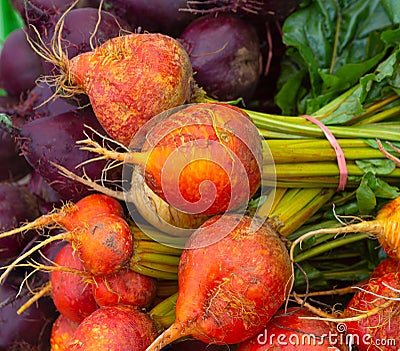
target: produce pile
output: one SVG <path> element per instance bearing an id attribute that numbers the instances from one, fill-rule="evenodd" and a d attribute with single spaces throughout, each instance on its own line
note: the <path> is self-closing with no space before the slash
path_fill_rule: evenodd
<path id="1" fill-rule="evenodd" d="M 235 350 L 240 351 L 283 350 L 400 350 L 400 249 L 400 8 L 398 0 L 170 0 L 1 0 L 0 49 L 0 350 L 60 351 L 65 350 L 153 351 L 158 350 Z"/>

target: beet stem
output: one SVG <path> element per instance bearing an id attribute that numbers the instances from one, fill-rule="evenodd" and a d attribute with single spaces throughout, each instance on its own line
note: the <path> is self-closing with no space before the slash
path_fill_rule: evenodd
<path id="1" fill-rule="evenodd" d="M 292 262 L 295 262 L 294 255 L 294 251 L 297 245 L 302 243 L 306 239 L 317 235 L 330 234 L 339 234 L 359 232 L 365 232 L 377 235 L 380 235 L 382 231 L 382 225 L 380 221 L 375 220 L 373 221 L 363 221 L 355 224 L 347 225 L 343 227 L 337 228 L 332 228 L 320 229 L 308 232 L 298 238 L 292 242 L 290 249 L 290 258 Z"/>

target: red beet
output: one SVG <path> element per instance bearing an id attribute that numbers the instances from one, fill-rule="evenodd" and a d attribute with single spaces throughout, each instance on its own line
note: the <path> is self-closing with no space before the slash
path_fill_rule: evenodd
<path id="1" fill-rule="evenodd" d="M 285 301 L 291 285 L 292 268 L 287 250 L 278 234 L 266 223 L 262 223 L 250 217 L 232 214 L 221 217 L 217 216 L 207 221 L 190 236 L 188 245 L 182 254 L 179 266 L 178 277 L 179 287 L 175 313 L 176 317 L 175 322 L 157 338 L 147 351 L 154 351 L 184 336 L 191 336 L 206 343 L 227 344 L 239 343 L 253 336 L 264 327 Z"/>
<path id="2" fill-rule="evenodd" d="M 67 272 L 60 270 L 55 270 L 50 273 L 51 293 L 53 301 L 59 312 L 72 321 L 79 323 L 97 309 L 97 305 L 93 296 L 90 282 L 85 281 L 85 277 L 72 272 Z M 75 254 L 71 244 L 67 244 L 58 253 L 54 261 L 56 265 L 77 270 L 84 273 L 84 269 L 82 263 L 76 254 Z"/>
<path id="3" fill-rule="evenodd" d="M 20 291 L 21 275 L 11 275 L 4 283 L 0 285 L 0 351 L 24 350 L 49 351 L 49 342 L 52 325 L 58 314 L 50 297 L 43 297 L 21 314 L 17 314 L 17 310 L 33 295 L 31 289 L 35 289 L 40 282 L 29 282 L 29 290 L 25 284 Z"/>
<path id="4" fill-rule="evenodd" d="M 89 189 L 80 183 L 70 180 L 59 174 L 59 171 L 51 162 L 55 163 L 82 175 L 84 170 L 76 166 L 94 156 L 88 152 L 79 149 L 75 142 L 85 137 L 83 133 L 86 125 L 90 126 L 97 130 L 103 131 L 91 109 L 87 108 L 80 110 L 76 110 L 53 116 L 41 118 L 25 124 L 22 126 L 20 134 L 21 146 L 24 152 L 24 156 L 32 167 L 37 170 L 40 174 L 47 182 L 60 196 L 64 200 L 76 201 L 88 193 Z M 100 179 L 106 162 L 96 161 L 89 164 L 84 167 L 87 174 L 91 179 Z"/>
<path id="5" fill-rule="evenodd" d="M 22 94 L 34 88 L 36 79 L 43 73 L 42 63 L 40 58 L 34 51 L 27 41 L 24 29 L 18 29 L 9 34 L 4 43 L 0 57 L 0 87 L 6 91 L 9 95 L 18 97 Z"/>
<path id="6" fill-rule="evenodd" d="M 9 181 L 14 182 L 22 178 L 32 172 L 32 169 L 24 157 L 20 154 L 20 150 L 14 137 L 10 133 L 5 130 L 0 130 L 0 164 L 8 166 L 6 167 L 0 167 L 0 182 Z"/>
<path id="7" fill-rule="evenodd" d="M 163 0 L 154 0 L 150 1 L 144 0 L 106 0 L 105 2 L 110 11 L 127 20 L 133 28 L 138 27 L 145 31 L 163 33 L 175 37 L 179 36 L 185 26 L 189 24 L 196 16 L 196 15 L 179 10 L 186 7 L 186 0 L 171 0 L 167 1 Z"/>
<path id="8" fill-rule="evenodd" d="M 68 350 L 73 351 L 95 351 L 102 350 L 125 351 L 129 350 L 136 351 L 144 351 L 156 336 L 156 330 L 154 324 L 148 315 L 131 306 L 123 305 L 115 305 L 100 308 L 85 319 L 79 326 L 75 332 Z"/>
<path id="9" fill-rule="evenodd" d="M 228 12 L 233 13 L 238 13 L 242 15 L 253 15 L 271 17 L 280 20 L 284 19 L 298 7 L 301 1 L 302 0 L 287 0 L 283 1 L 265 0 L 210 0 L 206 1 L 188 0 L 187 2 L 189 6 L 195 5 L 195 8 L 190 12 L 199 13 L 208 13 L 219 14 Z"/>
<path id="10" fill-rule="evenodd" d="M 19 104 L 14 106 L 14 113 L 23 120 L 22 124 L 27 121 L 39 118 L 62 114 L 77 108 L 77 106 L 70 103 L 65 99 L 59 96 L 54 96 L 54 92 L 48 84 L 44 82 L 40 82 L 35 86 Z"/>
<path id="11" fill-rule="evenodd" d="M 251 24 L 232 14 L 222 14 L 217 16 L 210 15 L 201 17 L 189 24 L 180 36 L 188 52 L 193 69 L 196 82 L 204 89 L 209 96 L 221 100 L 233 100 L 241 97 L 246 100 L 251 98 L 256 89 L 261 71 L 261 53 L 259 47 L 259 40 L 256 30 Z"/>
<path id="12" fill-rule="evenodd" d="M 37 199 L 23 188 L 13 184 L 4 183 L 0 185 L 0 232 L 9 230 L 19 226 L 24 222 L 35 219 L 40 214 Z M 36 233 L 28 232 L 27 233 L 16 236 L 5 237 L 0 239 L 0 244 L 1 248 L 0 253 L 0 263 L 3 265 L 8 264 L 18 256 Z"/>

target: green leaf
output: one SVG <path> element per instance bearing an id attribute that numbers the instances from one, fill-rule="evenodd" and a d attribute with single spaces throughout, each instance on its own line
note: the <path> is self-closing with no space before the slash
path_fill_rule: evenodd
<path id="1" fill-rule="evenodd" d="M 373 213 L 376 209 L 377 203 L 377 198 L 388 199 L 393 199 L 400 196 L 400 192 L 398 187 L 389 184 L 380 178 L 376 176 L 372 171 L 368 171 L 363 177 L 359 186 L 356 191 L 356 196 L 359 210 L 361 214 L 369 214 Z"/>
<path id="2" fill-rule="evenodd" d="M 400 23 L 400 2 L 397 0 L 382 0 L 382 3 L 393 23 Z"/>
<path id="3" fill-rule="evenodd" d="M 283 26 L 283 41 L 288 47 L 287 53 L 281 62 L 284 67 L 286 60 L 291 60 L 298 55 L 302 60 L 296 59 L 298 66 L 292 66 L 291 76 L 287 71 L 281 75 L 279 88 L 277 94 L 280 108 L 285 111 L 294 111 L 311 114 L 352 86 L 357 83 L 361 76 L 371 71 L 383 59 L 388 49 L 396 45 L 399 40 L 395 35 L 398 28 L 394 28 L 397 16 L 390 12 L 399 7 L 397 3 L 389 0 L 385 2 L 378 0 L 313 0 L 307 7 L 302 7 L 286 19 Z M 298 80 L 291 79 L 294 74 L 306 69 L 308 73 L 308 79 L 303 78 L 301 82 L 306 91 L 299 95 L 301 88 Z M 285 100 L 281 97 L 291 90 L 291 96 Z M 293 101 L 296 96 L 298 101 Z"/>
<path id="4" fill-rule="evenodd" d="M 360 185 L 357 189 L 356 192 L 356 196 L 359 210 L 361 215 L 373 213 L 372 212 L 377 204 L 376 197 L 374 191 L 370 188 L 369 183 L 369 178 L 372 173 L 368 173 L 366 174 L 365 174 L 361 181 Z"/>
<path id="5" fill-rule="evenodd" d="M 8 35 L 10 33 L 16 29 L 23 27 L 23 22 L 21 18 L 17 12 L 13 8 L 8 0 L 0 0 L 0 51 L 4 42 Z"/>
<path id="6" fill-rule="evenodd" d="M 2 113 L 0 113 L 0 124 L 3 124 L 7 129 L 11 131 L 13 129 L 13 125 L 11 117 L 6 114 Z"/>
<path id="7" fill-rule="evenodd" d="M 295 289 L 304 289 L 307 285 L 307 280 L 311 289 L 325 289 L 329 287 L 329 283 L 324 279 L 323 273 L 314 267 L 310 264 L 306 262 L 302 262 L 301 266 L 301 270 L 297 268 L 295 270 L 294 285 Z"/>
<path id="8" fill-rule="evenodd" d="M 393 171 L 396 167 L 396 163 L 388 159 L 372 159 L 370 160 L 357 160 L 355 161 L 356 165 L 360 168 L 365 172 L 370 172 L 376 175 L 387 175 L 393 172 Z"/>

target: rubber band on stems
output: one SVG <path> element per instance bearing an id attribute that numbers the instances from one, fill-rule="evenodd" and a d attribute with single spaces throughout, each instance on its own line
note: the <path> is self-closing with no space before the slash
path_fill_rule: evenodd
<path id="1" fill-rule="evenodd" d="M 343 151 L 340 146 L 337 140 L 333 134 L 322 122 L 315 118 L 311 116 L 307 115 L 303 115 L 302 117 L 308 120 L 321 128 L 325 136 L 333 148 L 336 154 L 339 171 L 339 183 L 336 191 L 343 191 L 346 187 L 348 176 L 348 171 L 345 157 Z"/>

